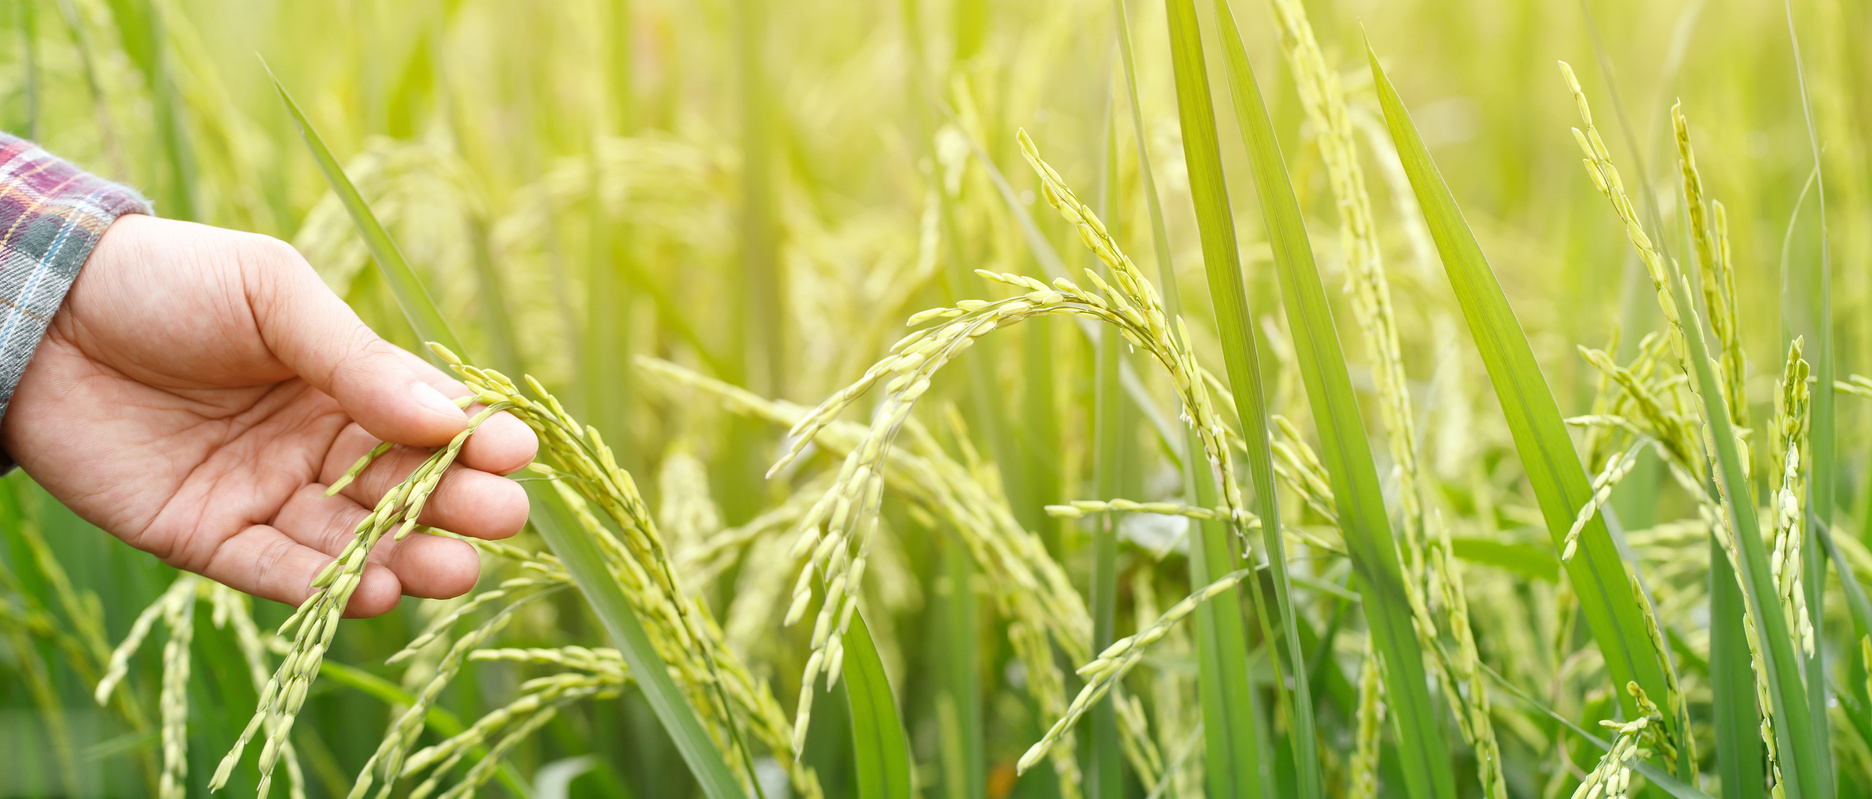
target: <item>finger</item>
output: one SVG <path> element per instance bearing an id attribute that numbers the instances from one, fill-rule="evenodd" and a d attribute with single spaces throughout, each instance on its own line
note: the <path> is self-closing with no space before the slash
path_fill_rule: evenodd
<path id="1" fill-rule="evenodd" d="M 503 411 L 485 420 L 463 446 L 459 461 L 472 468 L 496 474 L 510 474 L 524 468 L 537 455 L 538 439 L 533 430 L 517 418 Z M 412 371 L 450 399 L 458 399 L 471 393 L 467 387 L 430 363 L 406 351 L 399 350 Z M 484 406 L 477 403 L 466 409 L 470 417 Z"/>
<path id="2" fill-rule="evenodd" d="M 294 540 L 278 529 L 269 525 L 252 525 L 224 541 L 200 572 L 204 576 L 240 591 L 297 607 L 313 594 L 312 580 L 334 559 Z M 347 605 L 345 616 L 354 618 L 380 615 L 395 607 L 402 593 L 397 579 L 389 569 L 379 564 L 368 564 Z"/>
<path id="3" fill-rule="evenodd" d="M 366 561 L 388 568 L 398 581 L 400 593 L 419 598 L 452 598 L 471 590 L 479 576 L 479 558 L 473 547 L 464 542 L 423 534 L 414 534 L 400 541 L 386 535 L 369 554 Z M 371 512 L 344 496 L 323 496 L 323 486 L 308 485 L 292 496 L 276 517 L 273 525 L 295 541 L 330 556 L 336 557 L 355 537 L 357 528 Z"/>
<path id="4" fill-rule="evenodd" d="M 463 466 L 451 465 L 424 506 L 418 523 L 477 538 L 496 539 L 511 537 L 524 527 L 529 509 L 525 490 L 514 480 Z M 428 451 L 394 446 L 341 491 L 339 495 L 371 508 L 391 489 L 401 483 L 432 454 Z M 320 476 L 321 483 L 332 484 L 377 442 L 358 427 L 347 427 L 332 445 Z"/>
<path id="5" fill-rule="evenodd" d="M 315 387 L 333 397 L 350 416 L 378 439 L 416 446 L 441 446 L 466 426 L 467 416 L 430 382 L 412 370 L 402 350 L 378 337 L 328 288 L 292 247 L 271 239 L 255 239 L 258 243 L 242 256 L 248 297 L 262 338 L 274 356 Z"/>
<path id="6" fill-rule="evenodd" d="M 426 534 L 412 534 L 388 549 L 383 562 L 398 578 L 406 595 L 420 598 L 445 599 L 463 595 L 474 587 L 480 574 L 479 556 L 474 547 L 463 541 Z"/>

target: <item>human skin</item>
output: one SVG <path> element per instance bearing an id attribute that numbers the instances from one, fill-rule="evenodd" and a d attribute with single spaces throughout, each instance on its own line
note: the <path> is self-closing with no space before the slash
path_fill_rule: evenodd
<path id="1" fill-rule="evenodd" d="M 171 564 L 257 596 L 297 605 L 310 595 L 313 577 L 340 552 L 372 505 L 431 452 L 465 429 L 469 415 L 448 400 L 470 392 L 437 368 L 374 334 L 290 246 L 273 238 L 141 215 L 126 215 L 114 222 L 94 249 L 27 367 L 0 424 L 0 446 L 51 495 L 103 530 Z M 420 523 L 472 537 L 498 539 L 518 533 L 528 516 L 526 493 L 505 475 L 525 466 L 536 454 L 537 440 L 526 424 L 502 412 L 489 419 L 470 437 L 422 513 Z M 421 534 L 377 545 L 346 611 L 350 617 L 374 616 L 392 609 L 403 595 L 444 599 L 467 592 L 479 576 L 478 556 L 466 542 Z M 322 496 L 329 485 L 380 440 L 398 445 L 335 497 Z"/>

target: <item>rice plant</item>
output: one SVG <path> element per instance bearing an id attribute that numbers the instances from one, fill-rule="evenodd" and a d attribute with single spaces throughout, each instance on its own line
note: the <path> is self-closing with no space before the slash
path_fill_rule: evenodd
<path id="1" fill-rule="evenodd" d="M 1871 408 L 1872 207 L 1863 4 L 1193 2 L 916 0 L 879 4 L 589 0 L 527 7 L 505 2 L 295 4 L 209 0 L 21 0 L 0 12 L 0 125 L 154 197 L 159 213 L 289 239 L 366 322 L 461 382 L 470 429 L 401 472 L 380 445 L 335 481 L 390 485 L 295 608 L 256 600 L 112 544 L 20 473 L 0 482 L 0 796 L 689 797 L 1412 797 L 1830 797 L 1860 795 L 1872 775 Z M 465 538 L 418 521 L 477 426 L 498 412 L 525 422 L 542 446 L 519 480 L 532 504 L 527 530 L 506 542 Z M 369 619 L 343 618 L 373 548 L 409 536 L 457 537 L 482 556 L 476 589 Z"/>

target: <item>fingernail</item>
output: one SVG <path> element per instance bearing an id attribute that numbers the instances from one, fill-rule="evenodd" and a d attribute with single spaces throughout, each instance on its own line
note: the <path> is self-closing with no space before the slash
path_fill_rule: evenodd
<path id="1" fill-rule="evenodd" d="M 411 393 L 418 403 L 433 412 L 457 418 L 465 418 L 465 413 L 434 387 L 426 383 L 418 381 L 412 384 Z"/>

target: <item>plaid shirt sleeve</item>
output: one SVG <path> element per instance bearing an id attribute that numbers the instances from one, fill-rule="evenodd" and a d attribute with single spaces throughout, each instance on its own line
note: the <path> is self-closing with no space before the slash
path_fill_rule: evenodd
<path id="1" fill-rule="evenodd" d="M 27 141 L 0 132 L 0 416 L 4 413 L 31 357 L 93 248 L 113 221 L 126 213 L 150 213 L 149 203 L 134 191 L 90 174 Z M 10 460 L 0 453 L 0 466 L 10 467 Z"/>

